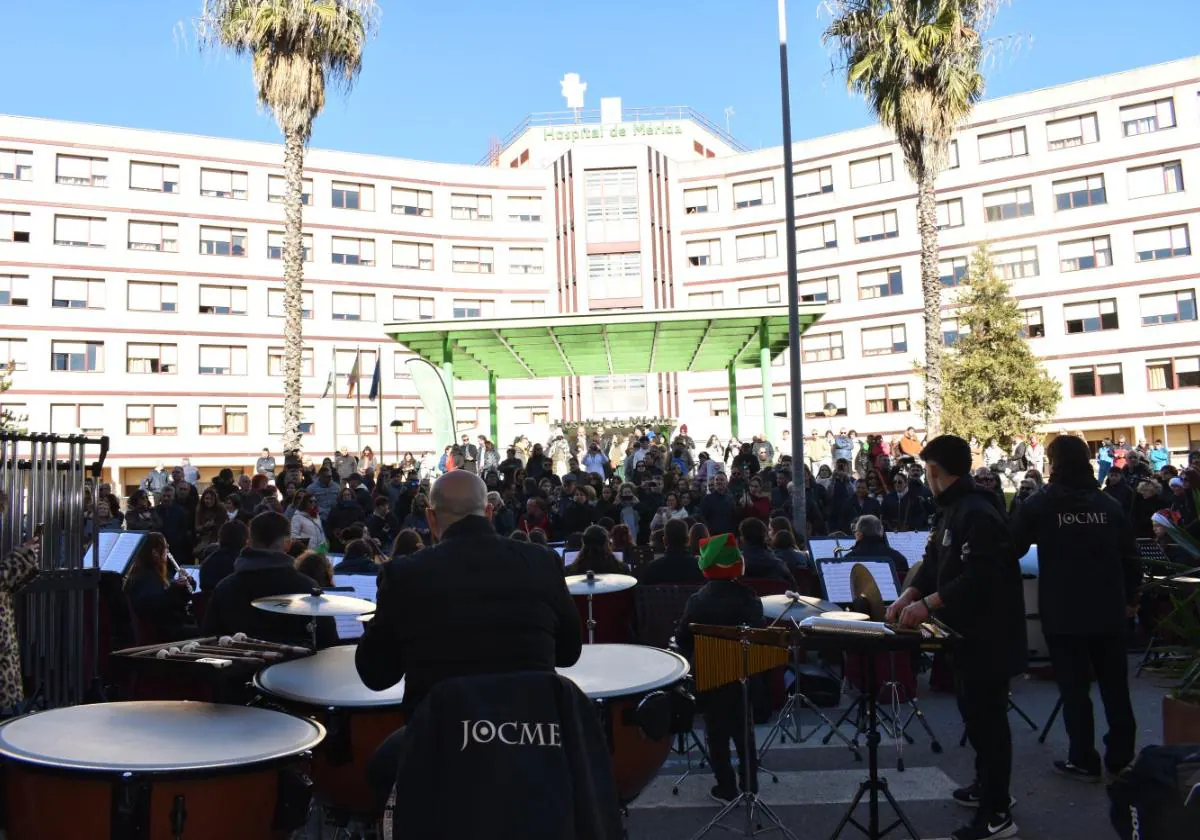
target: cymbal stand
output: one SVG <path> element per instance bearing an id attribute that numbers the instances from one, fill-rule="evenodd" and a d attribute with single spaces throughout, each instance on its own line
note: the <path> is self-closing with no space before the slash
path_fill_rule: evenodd
<path id="1" fill-rule="evenodd" d="M 738 830 L 721 821 L 740 806 L 745 805 L 745 821 L 742 837 L 752 838 L 764 833 L 777 830 L 788 840 L 798 840 L 794 834 L 784 826 L 780 818 L 771 807 L 759 799 L 754 781 L 751 777 L 751 766 L 756 764 L 753 749 L 753 710 L 751 706 L 749 689 L 750 671 L 750 653 L 749 626 L 743 625 L 737 629 L 741 630 L 742 672 L 739 678 L 743 703 L 744 753 L 738 769 L 742 772 L 742 790 L 738 796 L 727 804 L 706 826 L 693 836 L 691 840 L 699 840 L 715 828 L 733 832 Z M 772 824 L 767 827 L 762 826 L 762 818 Z M 760 821 L 755 820 L 756 810 L 761 814 Z"/>
<path id="2" fill-rule="evenodd" d="M 594 644 L 596 622 L 593 613 L 593 599 L 594 595 L 593 590 L 595 582 L 595 572 L 590 570 L 586 574 L 586 578 L 588 586 L 587 601 L 587 619 L 586 623 L 588 634 L 588 644 Z"/>

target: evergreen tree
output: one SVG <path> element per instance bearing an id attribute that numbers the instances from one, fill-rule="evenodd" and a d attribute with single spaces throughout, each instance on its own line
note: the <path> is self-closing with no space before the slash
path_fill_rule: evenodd
<path id="1" fill-rule="evenodd" d="M 1008 440 L 1016 433 L 1029 434 L 1054 415 L 1061 398 L 1061 384 L 1048 374 L 1031 351 L 1023 334 L 1024 320 L 1007 282 L 997 275 L 986 247 L 981 247 L 973 254 L 966 288 L 962 290 L 955 313 L 959 324 L 959 338 L 945 360 L 942 417 L 944 431 L 986 444 L 989 439 Z"/>
<path id="2" fill-rule="evenodd" d="M 16 415 L 6 408 L 0 408 L 0 432 L 8 432 L 13 433 L 25 431 L 24 424 L 28 418 Z M 0 367 L 0 395 L 12 386 L 11 375 L 15 366 L 11 361 L 7 367 Z"/>

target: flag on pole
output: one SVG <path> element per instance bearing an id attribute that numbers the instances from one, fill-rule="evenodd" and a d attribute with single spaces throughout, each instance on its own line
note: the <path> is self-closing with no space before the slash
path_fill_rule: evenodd
<path id="1" fill-rule="evenodd" d="M 335 376 L 334 371 L 331 370 L 328 377 L 324 391 L 322 395 L 322 399 L 327 398 L 334 389 L 335 381 Z"/>
<path id="2" fill-rule="evenodd" d="M 353 396 L 358 386 L 358 380 L 360 373 L 360 354 L 356 349 L 356 354 L 354 362 L 348 378 L 348 385 L 347 398 Z"/>
<path id="3" fill-rule="evenodd" d="M 381 371 L 380 362 L 381 360 L 377 354 L 377 358 L 372 377 L 369 395 L 369 400 L 373 402 L 380 396 L 381 388 Z"/>

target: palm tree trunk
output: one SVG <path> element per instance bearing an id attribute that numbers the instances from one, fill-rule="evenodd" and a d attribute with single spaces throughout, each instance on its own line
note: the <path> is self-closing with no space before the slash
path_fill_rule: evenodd
<path id="1" fill-rule="evenodd" d="M 918 179 L 918 202 L 917 213 L 918 229 L 921 241 L 921 283 L 923 298 L 925 333 L 925 369 L 924 420 L 927 438 L 932 438 L 942 432 L 942 360 L 941 285 L 939 274 L 939 256 L 935 193 L 934 189 L 935 173 L 927 169 Z"/>
<path id="2" fill-rule="evenodd" d="M 283 439 L 282 445 L 285 460 L 298 458 L 301 446 L 300 426 L 301 376 L 303 346 L 302 335 L 302 294 L 303 272 L 302 201 L 304 154 L 304 141 L 300 132 L 293 131 L 286 133 L 284 162 L 286 185 L 284 251 L 284 344 L 283 367 L 284 378 Z"/>

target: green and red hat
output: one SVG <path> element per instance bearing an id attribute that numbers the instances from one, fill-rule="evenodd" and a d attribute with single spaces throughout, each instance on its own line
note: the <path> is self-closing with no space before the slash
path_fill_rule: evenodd
<path id="1" fill-rule="evenodd" d="M 699 544 L 700 550 L 698 565 L 705 578 L 712 580 L 731 580 L 741 577 L 744 573 L 744 561 L 733 534 L 724 533 L 701 540 Z"/>

